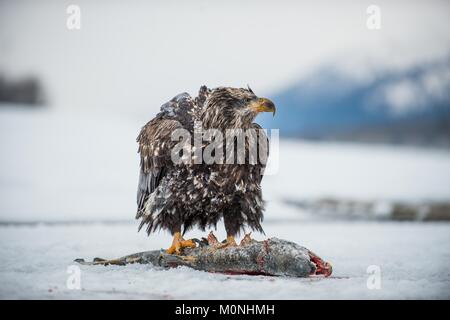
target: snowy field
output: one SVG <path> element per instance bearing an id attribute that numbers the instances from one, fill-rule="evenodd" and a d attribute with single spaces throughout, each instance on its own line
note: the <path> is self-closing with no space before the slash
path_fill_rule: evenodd
<path id="1" fill-rule="evenodd" d="M 151 114 L 137 119 L 127 114 L 92 112 L 63 112 L 55 110 L 28 110 L 4 107 L 0 111 L 0 198 L 0 221 L 75 221 L 130 220 L 134 217 L 139 161 L 135 139 L 143 125 L 155 115 Z M 279 169 L 277 173 L 263 179 L 263 196 L 268 203 L 267 220 L 300 219 L 304 217 L 301 212 L 283 204 L 286 199 L 310 199 L 327 197 L 382 201 L 397 200 L 415 201 L 430 200 L 450 200 L 450 150 L 426 150 L 412 147 L 380 146 L 294 141 L 281 141 L 279 151 Z"/>
<path id="2" fill-rule="evenodd" d="M 90 112 L 86 114 L 40 110 L 33 111 L 4 108 L 0 110 L 0 257 L 0 298 L 88 299 L 95 298 L 178 299 L 255 298 L 297 299 L 304 298 L 367 298 L 371 299 L 450 298 L 450 223 L 341 222 L 331 219 L 318 219 L 299 209 L 285 204 L 284 199 L 310 199 L 328 197 L 383 201 L 398 200 L 412 201 L 433 200 L 450 200 L 450 151 L 403 147 L 281 141 L 279 156 L 280 160 L 279 173 L 264 178 L 263 193 L 267 203 L 266 219 L 263 225 L 268 237 L 276 236 L 304 245 L 332 264 L 335 272 L 331 278 L 292 279 L 211 274 L 182 268 L 168 271 L 141 265 L 123 267 L 81 266 L 81 290 L 67 289 L 68 269 L 76 258 L 91 259 L 95 257 L 113 258 L 141 251 L 168 247 L 171 238 L 164 232 L 147 237 L 144 233 L 137 234 L 137 223 L 133 221 L 138 167 L 135 138 L 146 119 L 135 119 L 125 115 Z M 367 268 L 372 265 L 381 267 L 381 289 L 367 289 Z M 38 221 L 58 224 L 29 224 Z M 217 235 L 225 237 L 221 228 Z M 255 239 L 263 239 L 263 235 L 255 235 Z M 200 236 L 195 232 L 187 236 Z"/>
<path id="3" fill-rule="evenodd" d="M 162 270 L 145 265 L 111 266 L 80 266 L 81 290 L 67 289 L 68 269 L 74 258 L 91 259 L 95 257 L 112 258 L 140 251 L 166 247 L 171 240 L 167 235 L 161 234 L 146 238 L 144 234 L 136 234 L 136 224 L 115 225 L 0 227 L 0 298 L 75 299 L 292 299 L 396 299 L 427 298 L 450 299 L 450 253 L 448 247 L 450 240 L 450 224 L 394 223 L 304 223 L 295 224 L 265 224 L 266 235 L 281 237 L 295 241 L 311 249 L 333 265 L 334 271 L 330 278 L 313 278 L 303 279 L 255 276 L 232 276 L 202 272 L 185 268 Z M 369 290 L 367 286 L 368 275 L 367 267 L 374 264 L 381 268 L 381 288 Z M 255 235 L 260 240 L 262 235 Z"/>

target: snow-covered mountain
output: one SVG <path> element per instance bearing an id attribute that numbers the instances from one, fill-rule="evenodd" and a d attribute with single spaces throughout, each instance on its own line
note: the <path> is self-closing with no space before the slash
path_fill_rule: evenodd
<path id="1" fill-rule="evenodd" d="M 271 97 L 277 105 L 277 116 L 273 119 L 262 117 L 262 121 L 266 127 L 280 128 L 280 132 L 286 136 L 324 139 L 336 139 L 442 145 L 450 146 L 450 57 L 440 61 L 421 65 L 404 70 L 376 71 L 369 73 L 364 77 L 356 78 L 349 70 L 339 69 L 336 65 L 323 67 Z"/>

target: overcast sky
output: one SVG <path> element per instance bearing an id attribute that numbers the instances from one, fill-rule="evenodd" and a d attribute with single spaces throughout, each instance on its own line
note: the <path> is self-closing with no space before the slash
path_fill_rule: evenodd
<path id="1" fill-rule="evenodd" d="M 245 86 L 248 82 L 258 95 L 268 96 L 325 64 L 331 64 L 357 77 L 369 77 L 375 69 L 403 68 L 444 57 L 450 52 L 450 1 L 333 1 L 308 3 L 297 1 L 150 1 L 34 1 L 0 0 L 0 72 L 16 77 L 33 73 L 43 79 L 50 103 L 55 108 L 94 108 L 100 110 L 107 108 L 135 114 L 156 112 L 160 105 L 176 94 L 185 91 L 195 94 L 202 83 L 211 86 Z M 81 30 L 68 30 L 66 26 L 68 4 L 78 4 L 81 10 Z M 369 30 L 366 25 L 367 6 L 377 4 L 381 10 L 381 30 Z"/>

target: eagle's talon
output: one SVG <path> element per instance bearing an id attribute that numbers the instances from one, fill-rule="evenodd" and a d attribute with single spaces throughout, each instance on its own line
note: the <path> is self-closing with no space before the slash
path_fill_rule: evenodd
<path id="1" fill-rule="evenodd" d="M 167 254 L 174 254 L 181 255 L 183 247 L 184 248 L 195 248 L 196 244 L 194 240 L 190 239 L 188 240 L 184 240 L 180 232 L 175 232 L 174 237 L 171 247 L 169 247 L 166 251 Z"/>
<path id="2" fill-rule="evenodd" d="M 238 246 L 236 242 L 234 237 L 229 235 L 225 241 L 221 243 L 216 245 L 215 248 L 217 249 L 221 249 L 229 247 L 236 247 Z"/>
<path id="3" fill-rule="evenodd" d="M 186 240 L 182 240 L 180 241 L 181 247 L 182 248 L 195 248 L 196 246 L 196 242 L 194 240 L 190 239 Z"/>

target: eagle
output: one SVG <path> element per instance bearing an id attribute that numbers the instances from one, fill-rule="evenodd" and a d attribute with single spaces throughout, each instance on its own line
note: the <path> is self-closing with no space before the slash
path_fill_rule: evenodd
<path id="1" fill-rule="evenodd" d="M 203 230 L 216 225 L 222 218 L 228 238 L 220 246 L 236 246 L 235 237 L 247 228 L 264 233 L 261 223 L 263 219 L 264 204 L 261 189 L 261 182 L 266 164 L 261 161 L 250 161 L 250 144 L 256 142 L 258 153 L 265 153 L 268 157 L 268 144 L 260 141 L 268 141 L 266 134 L 254 120 L 260 112 L 271 112 L 275 115 L 276 108 L 271 100 L 256 96 L 250 87 L 244 88 L 220 87 L 211 89 L 202 85 L 196 98 L 186 93 L 179 94 L 161 106 L 160 111 L 153 119 L 143 126 L 137 138 L 140 161 L 140 170 L 137 195 L 137 208 L 136 219 L 140 219 L 139 231 L 145 226 L 148 235 L 157 230 L 162 229 L 169 230 L 173 237 L 172 245 L 165 251 L 170 254 L 179 254 L 184 247 L 196 247 L 194 239 L 184 240 L 183 235 L 194 226 Z M 245 139 L 245 154 L 243 163 L 238 161 L 211 163 L 196 160 L 195 155 L 182 162 L 173 161 L 174 148 L 181 142 L 172 136 L 177 129 L 189 133 L 193 138 L 200 123 L 202 130 L 214 129 L 226 135 L 227 130 L 239 129 L 243 130 L 254 129 L 258 139 Z M 202 139 L 200 148 L 182 149 L 190 156 L 197 151 L 205 151 L 209 142 Z M 231 156 L 237 161 L 237 152 Z M 233 150 L 237 151 L 233 138 Z M 187 140 L 194 145 L 192 137 Z"/>

